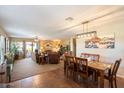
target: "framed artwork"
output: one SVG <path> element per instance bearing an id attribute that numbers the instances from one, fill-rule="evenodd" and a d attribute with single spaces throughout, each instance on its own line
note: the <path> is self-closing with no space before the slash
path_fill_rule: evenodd
<path id="1" fill-rule="evenodd" d="M 106 36 L 99 36 L 90 38 L 85 40 L 85 48 L 100 48 L 111 49 L 115 48 L 115 36 L 113 35 L 110 35 Z"/>

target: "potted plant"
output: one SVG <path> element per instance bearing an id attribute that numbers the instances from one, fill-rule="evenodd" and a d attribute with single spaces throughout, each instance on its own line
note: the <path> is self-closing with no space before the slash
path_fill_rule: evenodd
<path id="1" fill-rule="evenodd" d="M 70 47 L 71 46 L 67 45 L 64 47 L 61 45 L 59 50 L 60 54 L 61 55 L 62 55 L 66 52 L 69 52 L 70 51 Z"/>
<path id="2" fill-rule="evenodd" d="M 7 64 L 13 64 L 14 62 L 14 54 L 9 52 L 5 54 L 5 59 L 7 59 Z"/>
<path id="3" fill-rule="evenodd" d="M 17 44 L 12 44 L 10 49 L 10 53 L 13 53 L 14 54 L 14 58 L 16 61 L 19 57 L 19 53 L 18 49 L 19 47 L 15 45 Z"/>

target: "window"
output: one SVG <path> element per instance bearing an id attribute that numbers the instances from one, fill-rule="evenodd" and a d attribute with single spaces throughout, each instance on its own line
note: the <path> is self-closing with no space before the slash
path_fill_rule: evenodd
<path id="1" fill-rule="evenodd" d="M 25 42 L 26 46 L 26 57 L 31 57 L 32 52 L 33 48 L 32 50 L 33 46 L 32 47 L 33 43 L 31 42 Z"/>
<path id="2" fill-rule="evenodd" d="M 9 52 L 9 42 L 8 38 L 4 39 L 6 40 L 6 53 Z"/>
<path id="3" fill-rule="evenodd" d="M 37 48 L 37 43 L 35 42 L 33 42 L 33 51 L 34 53 Z"/>
<path id="4" fill-rule="evenodd" d="M 23 42 L 13 42 L 15 41 L 11 42 L 11 46 L 12 50 L 14 46 L 15 47 L 17 48 L 17 52 L 19 59 L 23 58 L 24 56 L 24 51 Z"/>
<path id="5" fill-rule="evenodd" d="M 0 64 L 4 62 L 5 49 L 5 37 L 1 35 L 0 38 Z"/>

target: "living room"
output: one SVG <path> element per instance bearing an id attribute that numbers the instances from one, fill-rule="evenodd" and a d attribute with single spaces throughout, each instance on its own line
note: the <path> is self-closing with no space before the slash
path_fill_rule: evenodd
<path id="1" fill-rule="evenodd" d="M 74 87 L 87 88 L 84 82 L 82 86 L 80 80 L 77 82 L 74 80 L 76 75 L 76 79 L 80 79 L 80 75 L 77 76 L 78 72 L 75 72 L 75 69 L 71 70 L 66 63 L 66 57 L 71 56 L 74 64 L 78 58 L 83 58 L 90 63 L 90 61 L 94 61 L 88 66 L 94 70 L 92 77 L 96 79 L 93 75 L 95 74 L 97 76 L 96 72 L 100 72 L 100 76 L 98 76 L 98 81 L 97 80 L 87 87 L 91 88 L 94 87 L 96 88 L 101 87 L 113 87 L 114 84 L 110 86 L 108 80 L 104 79 L 103 71 L 105 72 L 107 68 L 96 68 L 100 65 L 96 65 L 96 67 L 91 66 L 96 59 L 96 56 L 98 56 L 98 64 L 105 63 L 102 65 L 109 67 L 108 63 L 113 65 L 117 62 L 121 62 L 119 65 L 118 70 L 116 74 L 117 78 L 117 84 L 114 85 L 123 89 L 124 85 L 124 72 L 123 74 L 124 68 L 124 62 L 123 64 L 124 57 L 123 52 L 124 50 L 123 45 L 124 47 L 123 39 L 124 35 L 123 28 L 124 22 L 123 24 L 124 18 L 124 5 L 117 6 L 113 5 L 106 6 L 108 5 L 65 5 L 63 6 L 51 5 L 41 6 L 43 5 L 35 6 L 31 5 L 31 6 L 26 5 L 20 6 L 19 5 L 15 6 L 9 6 L 5 5 L 0 7 L 0 20 L 1 18 L 0 27 L 0 34 L 1 40 L 0 38 L 1 50 L 1 65 L 5 66 L 4 60 L 4 56 L 9 52 L 14 53 L 14 57 L 13 57 L 15 61 L 12 62 L 13 68 L 12 73 L 10 67 L 7 83 L 5 77 L 6 79 L 5 73 L 1 73 L 1 83 L 4 84 L 2 87 L 7 87 L 9 80 L 9 87 L 19 87 L 17 88 L 24 87 L 45 87 L 50 88 L 54 87 L 59 88 L 57 87 L 63 88 L 70 87 L 70 88 Z M 110 80 L 111 83 L 115 81 Z"/>

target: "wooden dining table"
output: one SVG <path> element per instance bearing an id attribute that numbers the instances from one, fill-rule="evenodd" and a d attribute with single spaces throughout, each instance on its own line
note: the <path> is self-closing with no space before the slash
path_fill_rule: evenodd
<path id="1" fill-rule="evenodd" d="M 92 70 L 97 70 L 95 71 L 99 72 L 100 76 L 100 82 L 98 87 L 103 88 L 104 88 L 104 75 L 106 70 L 110 70 L 112 65 L 113 64 L 107 63 L 105 63 L 97 61 L 88 61 L 88 67 L 94 69 Z M 64 71 L 66 74 L 66 63 L 64 60 Z M 74 59 L 74 64 L 76 68 L 76 64 L 77 64 L 75 60 Z"/>
<path id="2" fill-rule="evenodd" d="M 98 87 L 104 88 L 104 75 L 105 71 L 110 69 L 112 64 L 108 63 L 98 62 L 94 61 L 96 62 L 91 61 L 89 62 L 88 63 L 88 67 L 89 67 L 96 70 L 100 73 L 100 86 Z"/>

